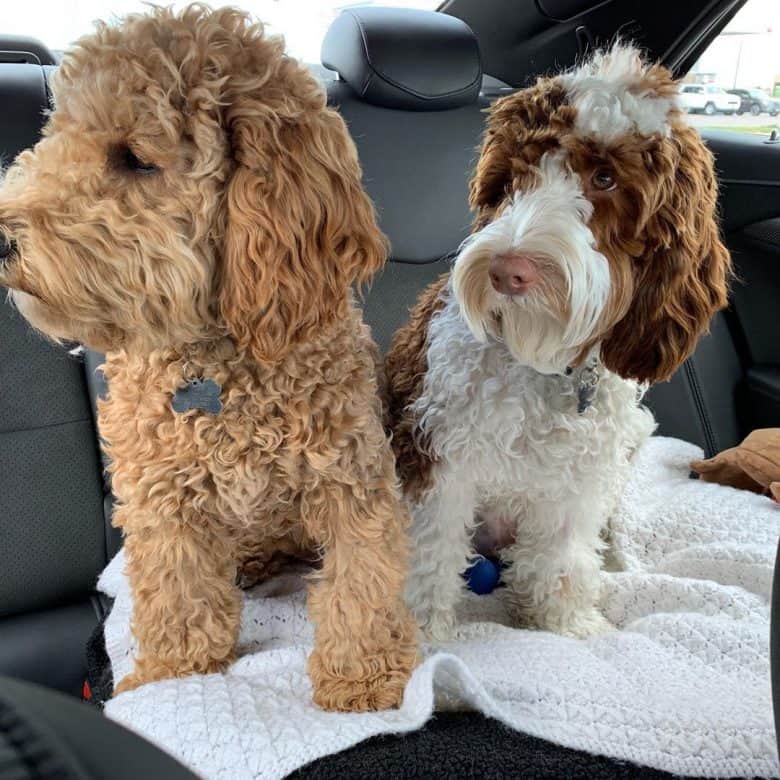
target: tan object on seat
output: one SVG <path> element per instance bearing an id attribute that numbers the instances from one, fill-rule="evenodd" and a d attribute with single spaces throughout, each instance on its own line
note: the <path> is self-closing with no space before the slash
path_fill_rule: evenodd
<path id="1" fill-rule="evenodd" d="M 722 452 L 710 459 L 693 461 L 690 466 L 704 480 L 768 495 L 780 503 L 780 428 L 758 429 L 748 435 L 740 445 Z"/>

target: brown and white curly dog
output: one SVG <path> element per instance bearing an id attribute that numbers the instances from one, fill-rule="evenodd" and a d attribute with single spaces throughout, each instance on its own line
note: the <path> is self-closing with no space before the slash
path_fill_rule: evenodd
<path id="1" fill-rule="evenodd" d="M 668 69 L 646 60 L 635 46 L 619 41 L 609 49 L 596 52 L 571 71 L 548 77 L 493 104 L 470 192 L 476 219 L 473 233 L 462 246 L 450 274 L 431 285 L 420 298 L 408 325 L 397 333 L 387 358 L 390 418 L 398 465 L 414 514 L 414 557 L 407 601 L 427 634 L 440 640 L 452 634 L 465 583 L 460 575 L 478 552 L 502 557 L 504 596 L 517 623 L 583 638 L 611 627 L 599 610 L 602 557 L 608 521 L 628 478 L 633 453 L 655 427 L 651 414 L 639 402 L 646 384 L 666 380 L 688 359 L 715 313 L 727 305 L 732 260 L 720 237 L 713 157 L 679 105 L 679 86 Z"/>
<path id="2" fill-rule="evenodd" d="M 107 398 L 99 406 L 99 428 L 112 462 L 116 525 L 124 530 L 128 573 L 134 597 L 133 627 L 139 650 L 135 671 L 116 686 L 119 692 L 162 678 L 222 670 L 234 657 L 240 614 L 239 572 L 260 575 L 288 556 L 321 554 L 323 563 L 308 597 L 316 641 L 308 666 L 317 705 L 341 711 L 397 706 L 417 657 L 415 629 L 401 598 L 407 562 L 404 510 L 377 399 L 374 346 L 352 298 L 351 284 L 364 282 L 384 264 L 385 244 L 362 186 L 356 152 L 340 117 L 326 107 L 324 93 L 306 69 L 283 52 L 283 43 L 238 11 L 193 5 L 178 14 L 160 8 L 98 29 L 67 54 L 53 81 L 56 107 L 36 148 L 19 155 L 0 189 L 0 228 L 14 248 L 0 273 L 21 313 L 44 334 L 106 351 Z M 193 380 L 202 380 L 194 395 L 212 389 L 204 407 L 186 408 Z"/>

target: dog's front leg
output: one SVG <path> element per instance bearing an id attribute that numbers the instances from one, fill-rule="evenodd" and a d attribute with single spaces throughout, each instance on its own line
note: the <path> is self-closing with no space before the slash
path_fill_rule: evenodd
<path id="1" fill-rule="evenodd" d="M 412 539 L 413 547 L 413 561 L 406 593 L 407 600 L 425 635 L 432 640 L 444 640 L 451 638 L 455 623 L 455 607 L 463 595 L 465 584 L 461 575 L 467 568 L 472 551 L 471 538 L 475 520 L 475 490 L 467 475 L 452 472 L 441 467 L 436 472 L 434 484 L 420 504 L 415 507 Z"/>
<path id="2" fill-rule="evenodd" d="M 601 555 L 603 545 L 599 534 L 605 521 L 599 496 L 586 492 L 555 502 L 541 502 L 530 505 L 525 515 L 518 520 L 516 543 L 502 555 L 509 564 L 502 577 L 507 586 L 507 599 L 519 622 L 574 637 L 584 637 L 609 630 L 611 626 L 599 610 Z"/>
<path id="3" fill-rule="evenodd" d="M 126 505 L 117 507 L 117 524 L 123 524 L 126 531 L 125 547 L 126 569 L 133 597 L 132 630 L 137 642 L 137 657 L 134 671 L 116 684 L 115 693 L 126 691 L 152 681 L 198 673 L 211 673 L 223 669 L 233 658 L 240 620 L 240 593 L 235 584 L 236 568 L 231 556 L 228 541 L 200 518 L 150 518 Z"/>
<path id="4" fill-rule="evenodd" d="M 309 612 L 315 624 L 315 646 L 308 663 L 315 703 L 327 710 L 352 711 L 381 710 L 400 705 L 410 673 L 417 662 L 417 629 L 403 601 L 402 593 L 407 571 L 408 543 L 405 532 L 409 520 L 397 490 L 392 459 L 388 445 L 376 470 L 354 484 L 333 482 L 303 499 L 303 517 L 311 536 L 322 545 L 324 556 L 322 568 L 309 594 Z"/>

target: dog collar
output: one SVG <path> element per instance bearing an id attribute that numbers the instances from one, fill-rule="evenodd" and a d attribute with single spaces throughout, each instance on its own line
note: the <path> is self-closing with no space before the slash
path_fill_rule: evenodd
<path id="1" fill-rule="evenodd" d="M 220 397 L 222 388 L 220 384 L 211 379 L 194 378 L 186 381 L 184 386 L 177 388 L 172 398 L 172 407 L 175 412 L 182 414 L 195 409 L 202 410 L 209 414 L 216 415 L 222 411 L 223 405 Z"/>
<path id="2" fill-rule="evenodd" d="M 600 379 L 600 371 L 601 365 L 598 356 L 591 356 L 579 371 L 578 377 L 574 380 L 576 389 L 577 401 L 577 411 L 581 416 L 592 405 L 596 396 Z M 566 375 L 570 376 L 575 372 L 571 366 L 566 369 Z"/>

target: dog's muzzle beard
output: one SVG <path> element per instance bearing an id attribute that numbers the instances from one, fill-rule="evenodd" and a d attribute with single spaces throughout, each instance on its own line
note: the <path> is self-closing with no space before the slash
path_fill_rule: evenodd
<path id="1" fill-rule="evenodd" d="M 29 323 L 33 327 L 49 339 L 57 343 L 63 343 L 80 340 L 81 336 L 73 324 L 57 306 L 53 305 L 48 296 L 41 288 L 40 278 L 45 278 L 46 270 L 39 269 L 37 264 L 31 264 L 22 246 L 27 243 L 14 239 L 13 252 L 4 263 L 0 263 L 0 285 L 8 289 L 7 299 Z"/>
<path id="2" fill-rule="evenodd" d="M 561 156 L 548 154 L 541 159 L 537 185 L 528 191 L 515 193 L 495 220 L 465 241 L 454 266 L 452 280 L 454 292 L 470 330 L 479 341 L 493 338 L 504 342 L 514 358 L 542 373 L 561 373 L 577 359 L 585 346 L 597 340 L 598 327 L 609 296 L 610 278 L 608 261 L 596 248 L 594 237 L 588 225 L 593 208 L 582 192 L 578 177 L 567 169 Z M 536 269 L 535 282 L 519 294 L 509 294 L 495 290 L 490 275 L 491 266 L 517 256 L 531 259 Z"/>

